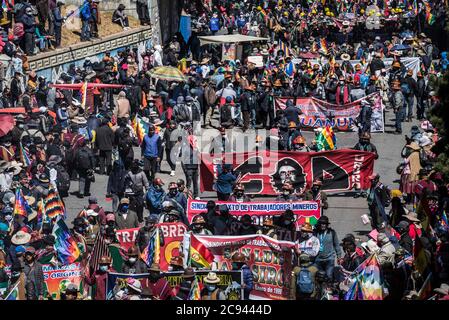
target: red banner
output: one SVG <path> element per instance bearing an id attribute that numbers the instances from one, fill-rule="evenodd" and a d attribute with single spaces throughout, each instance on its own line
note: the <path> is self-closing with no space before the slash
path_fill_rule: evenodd
<path id="1" fill-rule="evenodd" d="M 187 227 L 182 223 L 161 223 L 157 225 L 161 230 L 164 238 L 164 244 L 160 250 L 160 267 L 162 271 L 168 271 L 168 267 L 172 256 L 176 256 L 179 255 L 179 248 L 183 238 L 184 233 L 187 231 Z M 118 230 L 116 234 L 121 246 L 122 247 L 127 250 L 135 243 L 136 238 L 139 228 L 134 228 L 130 229 L 126 229 Z"/>
<path id="2" fill-rule="evenodd" d="M 371 132 L 384 132 L 384 123 L 382 99 L 379 93 L 375 93 L 358 100 L 347 104 L 341 105 L 332 104 L 325 101 L 314 98 L 296 98 L 295 104 L 302 112 L 300 119 L 303 128 L 321 128 L 329 125 L 341 131 L 353 131 L 357 129 L 355 122 L 360 113 L 362 103 L 366 103 L 370 105 L 372 110 L 371 125 Z M 287 100 L 295 98 L 281 97 L 275 99 L 275 110 L 285 109 Z"/>
<path id="3" fill-rule="evenodd" d="M 172 256 L 179 256 L 180 245 L 183 239 L 184 233 L 187 232 L 187 226 L 179 222 L 175 223 L 162 223 L 158 225 L 160 228 L 164 237 L 164 244 L 161 248 L 160 255 L 160 267 L 162 271 L 168 271 L 168 267 Z"/>
<path id="4" fill-rule="evenodd" d="M 323 183 L 322 190 L 331 191 L 348 191 L 361 188 L 365 189 L 369 188 L 370 184 L 368 177 L 373 173 L 375 153 L 346 149 L 308 153 L 283 151 L 274 152 L 266 151 L 260 152 L 238 153 L 231 155 L 225 155 L 226 159 L 232 159 L 233 170 L 236 175 L 240 176 L 239 181 L 244 185 L 246 194 L 254 194 L 273 195 L 281 193 L 283 182 L 290 181 L 293 185 L 296 192 L 303 192 L 306 188 L 310 187 L 315 179 L 320 178 Z M 206 155 L 202 157 L 201 170 L 201 191 L 214 191 L 214 180 L 217 176 L 217 164 L 221 164 L 221 159 L 212 159 Z"/>
<path id="5" fill-rule="evenodd" d="M 313 226 L 320 217 L 321 210 L 319 201 L 278 202 L 241 202 L 243 203 L 215 201 L 217 205 L 224 204 L 228 206 L 230 214 L 240 220 L 243 215 L 248 214 L 252 217 L 253 224 L 262 226 L 264 220 L 268 217 L 279 216 L 288 209 L 292 210 L 295 215 L 295 223 L 298 228 L 306 222 L 310 222 Z M 207 201 L 188 199 L 187 216 L 189 223 L 192 223 L 193 218 L 197 215 L 206 211 Z"/>
<path id="6" fill-rule="evenodd" d="M 116 235 L 121 247 L 127 250 L 135 244 L 135 242 L 139 229 L 140 228 L 130 228 L 132 229 L 127 229 L 117 230 Z"/>
<path id="7" fill-rule="evenodd" d="M 250 295 L 250 300 L 284 300 L 288 299 L 289 290 L 292 268 L 292 249 L 296 245 L 292 242 L 282 241 L 278 241 L 263 235 L 233 236 L 201 236 L 190 234 L 190 237 L 194 237 L 198 241 L 214 256 L 213 268 L 219 270 L 232 270 L 232 265 L 231 258 L 234 253 L 239 251 L 245 255 L 247 259 L 247 263 L 253 273 L 254 279 L 254 288 Z"/>

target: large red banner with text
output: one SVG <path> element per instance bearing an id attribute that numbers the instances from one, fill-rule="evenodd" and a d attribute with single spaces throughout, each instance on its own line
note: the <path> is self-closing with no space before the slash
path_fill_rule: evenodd
<path id="1" fill-rule="evenodd" d="M 269 151 L 228 154 L 223 155 L 227 159 L 232 159 L 233 172 L 239 177 L 239 182 L 245 186 L 245 193 L 251 194 L 275 195 L 282 192 L 283 182 L 290 181 L 293 185 L 296 192 L 302 192 L 307 188 L 311 186 L 313 181 L 318 178 L 323 182 L 322 190 L 343 192 L 355 189 L 367 189 L 370 185 L 368 177 L 372 174 L 373 170 L 375 157 L 375 153 L 346 149 L 330 151 L 317 152 Z M 214 181 L 217 176 L 217 165 L 221 164 L 221 159 L 214 159 L 204 156 L 201 163 L 201 191 L 214 191 Z M 231 160 L 226 160 L 229 165 Z"/>
<path id="2" fill-rule="evenodd" d="M 164 239 L 164 244 L 160 250 L 160 267 L 162 271 L 168 271 L 168 267 L 172 256 L 175 256 L 179 255 L 179 248 L 183 238 L 184 233 L 187 231 L 187 226 L 180 222 L 178 223 L 161 223 L 157 225 L 162 232 Z M 118 230 L 116 234 L 122 248 L 128 250 L 128 248 L 135 244 L 136 237 L 138 232 L 139 228 L 133 228 L 131 229 L 126 229 Z"/>
<path id="3" fill-rule="evenodd" d="M 202 244 L 214 257 L 213 266 L 219 270 L 232 270 L 232 264 L 231 257 L 236 252 L 240 252 L 244 254 L 254 277 L 254 289 L 251 291 L 250 298 L 252 300 L 266 299 L 271 300 L 284 300 L 288 299 L 289 290 L 292 268 L 292 250 L 296 245 L 292 242 L 275 240 L 267 236 L 263 235 L 231 236 L 202 236 L 190 234 L 190 237 L 194 237 L 196 241 Z"/>
<path id="4" fill-rule="evenodd" d="M 372 111 L 371 122 L 371 132 L 384 132 L 384 125 L 383 106 L 381 97 L 379 93 L 374 93 L 363 98 L 344 105 L 338 105 L 329 103 L 325 101 L 314 98 L 297 98 L 279 97 L 275 99 L 275 110 L 286 109 L 286 104 L 288 100 L 292 100 L 297 107 L 301 110 L 300 120 L 303 128 L 320 128 L 329 125 L 341 131 L 353 131 L 357 129 L 356 123 L 361 110 L 362 103 L 366 103 L 370 106 Z"/>
<path id="5" fill-rule="evenodd" d="M 306 222 L 310 222 L 313 226 L 319 218 L 321 213 L 320 202 L 316 201 L 281 202 L 263 202 L 259 201 L 249 202 L 232 202 L 216 201 L 216 205 L 226 204 L 229 209 L 229 213 L 239 219 L 246 214 L 250 215 L 253 221 L 253 224 L 262 226 L 264 220 L 268 217 L 279 216 L 288 209 L 292 210 L 295 216 L 295 223 L 298 228 Z M 200 200 L 188 199 L 187 216 L 189 223 L 192 223 L 193 218 L 197 215 L 207 211 L 207 201 Z"/>

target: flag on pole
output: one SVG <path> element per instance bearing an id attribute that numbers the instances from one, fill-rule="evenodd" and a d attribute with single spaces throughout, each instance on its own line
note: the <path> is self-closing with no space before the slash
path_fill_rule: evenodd
<path id="1" fill-rule="evenodd" d="M 23 195 L 21 188 L 17 188 L 15 194 L 15 203 L 14 208 L 13 215 L 20 215 L 25 217 L 29 217 L 27 216 L 32 213 L 32 210 L 28 203 Z"/>
<path id="2" fill-rule="evenodd" d="M 336 137 L 331 126 L 328 125 L 324 128 L 323 128 L 316 139 L 317 147 L 318 147 L 318 151 L 331 150 L 335 150 L 337 141 L 336 142 Z"/>
<path id="3" fill-rule="evenodd" d="M 52 219 L 60 215 L 60 216 L 65 217 L 65 208 L 63 203 L 59 196 L 57 189 L 51 186 L 48 194 L 46 198 L 45 199 L 45 205 L 44 210 L 47 217 L 47 218 Z"/>
<path id="4" fill-rule="evenodd" d="M 432 13 L 432 8 L 428 2 L 423 2 L 425 6 L 426 11 L 426 15 L 425 17 L 426 21 L 429 25 L 433 25 L 433 24 L 435 21 L 435 17 Z"/>
<path id="5" fill-rule="evenodd" d="M 210 269 L 212 263 L 214 259 L 214 257 L 212 253 L 198 240 L 194 234 L 191 234 L 190 240 L 189 259 L 190 264 L 189 265 L 194 267 Z"/>
<path id="6" fill-rule="evenodd" d="M 44 199 L 42 199 L 38 202 L 37 207 L 37 230 L 41 230 L 44 223 L 45 222 L 46 222 L 47 217 L 45 213 L 45 204 Z"/>
<path id="7" fill-rule="evenodd" d="M 432 292 L 432 285 L 431 281 L 432 277 L 432 273 L 430 272 L 423 284 L 421 288 L 418 293 L 419 299 L 420 300 L 425 300 L 431 296 Z"/>
<path id="8" fill-rule="evenodd" d="M 141 255 L 141 257 L 146 264 L 147 264 L 150 268 L 153 263 L 157 263 L 157 265 L 160 261 L 160 229 L 157 227 L 156 231 L 155 231 L 150 239 L 147 247 L 146 247 Z"/>
<path id="9" fill-rule="evenodd" d="M 291 51 L 289 47 L 285 42 L 281 41 L 279 41 L 279 49 L 283 51 L 284 53 L 284 57 L 291 57 L 292 55 L 291 56 Z"/>
<path id="10" fill-rule="evenodd" d="M 345 300 L 383 300 L 383 290 L 382 279 L 380 271 L 380 266 L 376 254 L 372 254 L 371 256 L 366 259 L 363 263 L 359 265 L 352 275 L 355 279 L 355 283 L 351 287 L 347 294 L 345 296 Z"/>
<path id="11" fill-rule="evenodd" d="M 139 142 L 139 144 L 141 144 L 146 134 L 148 134 L 149 128 L 149 123 L 145 122 L 140 116 L 136 115 L 132 123 L 133 130 L 137 137 Z"/>
<path id="12" fill-rule="evenodd" d="M 321 38 L 320 41 L 320 45 L 322 50 L 325 55 L 328 55 L 329 51 L 328 50 L 327 42 L 325 38 Z"/>
<path id="13" fill-rule="evenodd" d="M 195 278 L 191 289 L 188 296 L 187 300 L 201 300 L 201 295 L 202 287 L 203 287 L 201 283 L 199 283 L 198 278 Z"/>
<path id="14" fill-rule="evenodd" d="M 80 255 L 80 251 L 75 240 L 71 235 L 69 230 L 62 217 L 59 216 L 53 228 L 52 234 L 53 234 L 55 238 L 55 242 L 54 247 L 57 253 L 58 260 L 65 265 L 70 264 L 74 262 L 78 259 Z"/>
<path id="15" fill-rule="evenodd" d="M 88 83 L 86 82 L 84 82 L 80 90 L 81 96 L 81 106 L 84 110 L 85 109 L 87 98 Z"/>
<path id="16" fill-rule="evenodd" d="M 31 160 L 27 151 L 23 146 L 21 142 L 20 145 L 20 150 L 19 150 L 21 162 L 25 165 L 23 166 L 27 166 L 27 167 L 31 165 Z"/>
<path id="17" fill-rule="evenodd" d="M 11 290 L 5 298 L 4 300 L 18 300 L 19 296 L 19 291 L 18 287 L 20 283 L 20 279 L 16 284 Z"/>
<path id="18" fill-rule="evenodd" d="M 94 271 L 98 270 L 101 257 L 106 256 L 111 257 L 110 251 L 109 250 L 108 245 L 105 241 L 104 236 L 103 234 L 99 233 L 96 237 L 92 251 L 88 259 L 88 261 L 87 265 L 89 265 L 92 269 Z"/>

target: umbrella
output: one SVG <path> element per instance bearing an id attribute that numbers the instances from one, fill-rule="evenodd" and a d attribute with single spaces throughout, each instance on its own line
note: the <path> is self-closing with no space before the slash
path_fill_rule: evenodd
<path id="1" fill-rule="evenodd" d="M 181 82 L 187 82 L 187 79 L 182 73 L 179 69 L 173 67 L 167 66 L 162 66 L 149 70 L 149 74 L 151 77 L 163 80 Z"/>
<path id="2" fill-rule="evenodd" d="M 410 50 L 411 48 L 411 46 L 410 45 L 398 44 L 394 46 L 389 50 L 392 51 L 399 51 Z"/>
<path id="3" fill-rule="evenodd" d="M 8 134 L 14 127 L 14 119 L 12 115 L 8 114 L 2 114 L 4 115 L 0 115 L 0 137 L 2 137 Z"/>

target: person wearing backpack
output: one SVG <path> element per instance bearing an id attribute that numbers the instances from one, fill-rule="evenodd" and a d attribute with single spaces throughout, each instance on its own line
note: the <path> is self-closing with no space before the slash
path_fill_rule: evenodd
<path id="1" fill-rule="evenodd" d="M 413 109 L 415 96 L 417 96 L 418 90 L 417 83 L 413 77 L 413 71 L 412 69 L 408 69 L 406 77 L 401 81 L 401 90 L 403 94 L 405 99 L 406 105 L 408 109 L 406 114 L 407 116 L 405 121 L 410 123 L 413 117 Z"/>
<path id="2" fill-rule="evenodd" d="M 342 255 L 342 250 L 336 233 L 333 229 L 329 227 L 329 218 L 326 216 L 321 216 L 318 220 L 315 230 L 314 234 L 320 241 L 320 249 L 318 254 L 315 260 L 315 264 L 318 270 L 325 271 L 329 279 L 333 279 L 333 270 L 335 266 L 336 258 L 340 259 Z"/>
<path id="3" fill-rule="evenodd" d="M 129 127 L 125 127 L 120 133 L 119 131 L 118 140 L 118 148 L 120 163 L 124 166 L 126 170 L 130 170 L 129 169 L 134 158 L 134 153 L 133 146 L 138 146 L 138 142 L 136 138 L 131 136 L 131 131 Z M 116 130 L 116 137 L 118 133 Z"/>
<path id="4" fill-rule="evenodd" d="M 191 118 L 190 113 L 188 107 L 185 102 L 185 100 L 183 96 L 179 96 L 177 99 L 177 103 L 175 107 L 174 106 L 173 114 L 177 123 L 178 123 L 182 126 L 184 126 L 189 123 Z"/>
<path id="5" fill-rule="evenodd" d="M 299 266 L 294 267 L 291 275 L 289 299 L 292 300 L 312 300 L 316 292 L 317 287 L 315 282 L 315 278 L 318 268 L 311 262 L 309 254 L 302 253 L 299 257 Z"/>
<path id="6" fill-rule="evenodd" d="M 140 168 L 140 162 L 137 158 L 132 162 L 130 170 L 125 177 L 124 181 L 125 189 L 125 196 L 129 198 L 130 202 L 130 209 L 136 212 L 138 219 L 139 223 L 143 222 L 144 196 L 146 192 L 149 188 L 149 183 L 146 175 Z"/>
<path id="7" fill-rule="evenodd" d="M 103 118 L 101 122 L 100 127 L 96 129 L 95 144 L 96 147 L 99 151 L 99 174 L 103 175 L 105 174 L 109 175 L 111 169 L 112 163 L 112 152 L 114 141 L 114 134 L 113 130 L 109 127 L 107 119 Z"/>
<path id="8" fill-rule="evenodd" d="M 79 191 L 77 197 L 80 198 L 84 198 L 84 196 L 90 196 L 90 188 L 91 182 L 94 176 L 92 175 L 94 174 L 93 170 L 95 166 L 95 159 L 92 150 L 88 147 L 85 139 L 79 142 L 79 146 L 80 146 L 75 155 L 75 167 L 78 173 L 79 177 Z"/>
<path id="9" fill-rule="evenodd" d="M 81 41 L 90 41 L 91 36 L 90 27 L 90 22 L 92 17 L 91 6 L 92 0 L 85 0 L 83 4 L 80 9 L 80 16 L 82 24 L 81 33 Z"/>
<path id="10" fill-rule="evenodd" d="M 48 160 L 47 165 L 49 169 L 49 174 L 50 180 L 54 185 L 57 189 L 61 198 L 67 197 L 70 187 L 70 177 L 66 169 L 60 164 L 62 160 L 61 156 L 55 155 L 51 155 Z"/>

